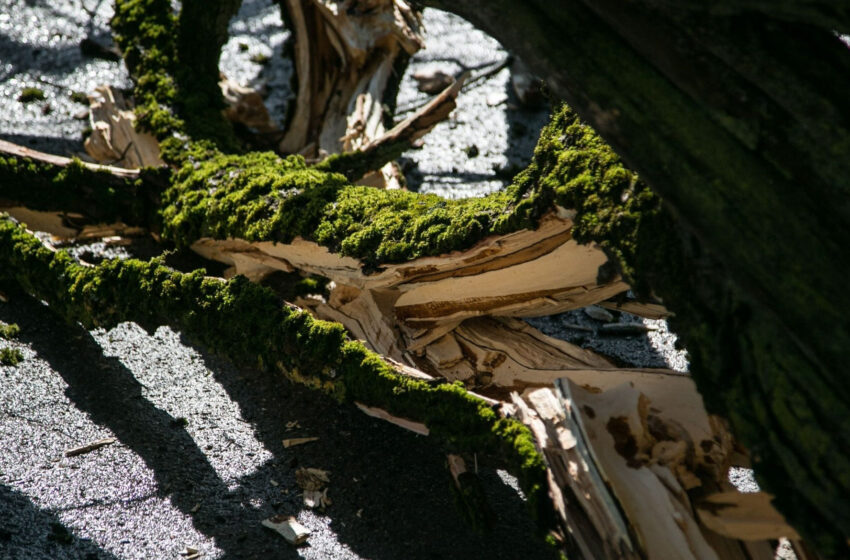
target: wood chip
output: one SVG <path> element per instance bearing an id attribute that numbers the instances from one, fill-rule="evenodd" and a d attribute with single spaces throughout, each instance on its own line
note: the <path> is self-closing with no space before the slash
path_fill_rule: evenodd
<path id="1" fill-rule="evenodd" d="M 612 313 L 605 309 L 601 307 L 594 305 L 590 305 L 592 306 L 585 307 L 583 311 L 588 316 L 595 320 L 602 321 L 607 323 L 614 320 Z"/>
<path id="2" fill-rule="evenodd" d="M 65 457 L 71 457 L 81 455 L 98 449 L 104 446 L 109 445 L 117 441 L 116 438 L 111 437 L 95 441 L 85 445 L 75 448 L 69 449 L 64 452 Z"/>
<path id="3" fill-rule="evenodd" d="M 397 417 L 382 409 L 368 406 L 358 402 L 354 403 L 363 412 L 370 416 L 381 419 L 394 424 L 421 435 L 429 435 L 430 431 L 424 423 L 417 422 L 404 418 Z"/>
<path id="4" fill-rule="evenodd" d="M 283 444 L 284 448 L 288 448 L 320 440 L 318 437 L 301 437 L 299 438 L 291 438 L 283 440 Z"/>
<path id="5" fill-rule="evenodd" d="M 262 525 L 279 533 L 290 544 L 296 546 L 305 543 L 311 532 L 302 525 L 292 516 L 286 517 L 287 516 L 278 515 L 262 521 Z"/>

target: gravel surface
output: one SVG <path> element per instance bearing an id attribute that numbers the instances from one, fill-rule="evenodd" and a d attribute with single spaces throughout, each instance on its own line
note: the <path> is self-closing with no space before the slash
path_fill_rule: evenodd
<path id="1" fill-rule="evenodd" d="M 0 366 L 0 442 L 0 559 L 83 558 L 176 558 L 187 545 L 204 552 L 204 558 L 552 558 L 551 552 L 533 538 L 533 527 L 519 495 L 487 457 L 479 457 L 481 476 L 500 518 L 498 527 L 488 536 L 472 532 L 453 504 L 444 456 L 426 440 L 270 374 L 245 370 L 194 349 L 167 327 L 148 334 L 132 322 L 90 332 L 61 322 L 42 304 L 23 295 L 10 294 L 10 303 L 0 304 L 0 321 L 20 324 L 21 334 L 11 345 L 22 350 L 26 359 L 16 367 Z M 331 505 L 324 512 L 305 509 L 293 472 L 302 466 L 329 470 Z M 313 532 L 306 546 L 293 549 L 277 535 L 260 526 L 260 521 L 276 514 L 294 515 Z M 107 437 L 117 437 L 116 443 L 77 457 L 64 457 L 63 451 Z M 283 438 L 317 436 L 319 441 L 284 450 Z"/>
<path id="2" fill-rule="evenodd" d="M 185 547 L 197 548 L 204 558 L 552 558 L 552 551 L 538 544 L 515 480 L 487 457 L 478 457 L 482 481 L 499 517 L 498 527 L 488 535 L 475 534 L 460 517 L 452 501 L 444 457 L 430 442 L 273 376 L 237 367 L 193 348 L 167 327 L 148 334 L 132 323 L 90 332 L 59 320 L 40 302 L 13 293 L 9 303 L 0 303 L 0 321 L 21 325 L 20 339 L 0 344 L 21 349 L 26 359 L 16 367 L 0 365 L 0 559 L 119 559 L 178 558 Z M 63 155 L 82 155 L 83 106 L 71 100 L 71 92 L 90 92 L 98 84 L 130 85 L 123 63 L 83 56 L 78 45 L 86 37 L 108 47 L 111 3 L 103 0 L 0 0 L 0 138 Z M 463 90 L 452 118 L 434 128 L 422 149 L 406 152 L 403 161 L 410 188 L 450 197 L 479 196 L 504 186 L 529 158 L 547 110 L 521 108 L 510 88 L 507 68 Z M 291 99 L 291 63 L 280 56 L 288 34 L 281 26 L 279 11 L 271 0 L 247 0 L 231 25 L 231 38 L 223 50 L 222 69 L 232 78 L 267 92 L 272 117 L 281 120 Z M 412 72 L 437 69 L 453 75 L 468 69 L 478 72 L 504 61 L 508 54 L 493 40 L 458 18 L 428 9 L 425 14 L 427 48 L 412 60 L 399 92 L 400 119 L 427 96 L 417 91 Z M 602 322 L 578 311 L 530 321 L 545 332 L 602 352 L 625 364 L 686 370 L 688 362 L 662 321 L 641 321 L 651 329 L 643 335 L 601 337 Z M 302 466 L 330 470 L 330 505 L 325 512 L 304 508 L 293 472 Z M 293 515 L 313 532 L 306 546 L 294 549 L 259 523 L 273 514 Z M 90 262 L 129 254 L 122 248 L 94 243 L 72 249 L 76 257 Z M 118 442 L 84 455 L 66 458 L 63 450 L 111 436 Z M 25 104 L 16 100 L 25 87 L 41 87 L 46 100 Z M 284 450 L 283 438 L 317 436 L 320 441 Z M 612 322 L 642 322 L 626 314 L 613 314 Z"/>

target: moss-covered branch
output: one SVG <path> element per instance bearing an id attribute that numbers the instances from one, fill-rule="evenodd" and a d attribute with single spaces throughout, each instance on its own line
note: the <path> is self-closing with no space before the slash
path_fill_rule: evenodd
<path id="1" fill-rule="evenodd" d="M 515 420 L 501 418 L 487 403 L 454 384 L 435 385 L 397 373 L 392 366 L 358 342 L 348 340 L 341 325 L 314 319 L 307 313 L 284 303 L 270 290 L 251 283 L 241 276 L 227 282 L 206 278 L 202 269 L 189 274 L 173 271 L 157 261 L 111 260 L 92 268 L 78 265 L 66 252 L 48 250 L 33 236 L 9 219 L 0 219 L 0 285 L 16 285 L 50 304 L 53 310 L 68 320 L 81 322 L 85 327 L 111 326 L 123 321 L 134 321 L 148 329 L 171 324 L 199 343 L 234 360 L 278 369 L 295 381 L 324 391 L 338 398 L 384 408 L 392 414 L 425 423 L 432 434 L 450 450 L 487 450 L 499 453 L 508 461 L 529 497 L 529 506 L 544 528 L 551 520 L 551 507 L 546 496 L 545 466 L 528 429 Z"/>
<path id="2" fill-rule="evenodd" d="M 110 223 L 120 221 L 127 224 L 155 228 L 158 223 L 159 197 L 163 188 L 168 182 L 170 171 L 163 169 L 144 169 L 134 176 L 121 177 L 102 169 L 94 169 L 75 159 L 61 165 L 35 159 L 10 155 L 0 156 L 0 202 L 6 206 L 19 205 L 35 210 L 79 213 L 96 222 Z"/>
<path id="3" fill-rule="evenodd" d="M 182 142 L 173 135 L 188 135 L 196 140 L 213 141 L 221 150 L 232 151 L 238 148 L 231 126 L 220 112 L 224 105 L 218 85 L 218 61 L 221 48 L 226 40 L 227 23 L 242 2 L 234 0 L 213 4 L 190 0 L 182 2 L 180 14 L 173 13 L 170 0 L 117 0 L 114 17 L 111 22 L 116 41 L 123 53 L 126 64 L 135 83 L 134 94 L 138 126 L 151 133 L 173 150 L 178 150 Z M 163 157 L 168 161 L 169 150 L 164 150 Z"/>

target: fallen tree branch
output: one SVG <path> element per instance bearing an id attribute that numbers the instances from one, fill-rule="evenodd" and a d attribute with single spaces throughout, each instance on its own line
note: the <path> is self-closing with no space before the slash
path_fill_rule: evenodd
<path id="1" fill-rule="evenodd" d="M 389 414 L 425 424 L 430 435 L 454 450 L 487 450 L 501 453 L 521 482 L 534 517 L 545 527 L 551 518 L 551 506 L 543 491 L 546 472 L 542 460 L 535 450 L 528 430 L 516 421 L 500 417 L 490 404 L 453 384 L 431 384 L 420 378 L 410 376 L 356 342 L 348 341 L 341 325 L 313 319 L 309 314 L 280 301 L 273 292 L 239 277 L 227 282 L 204 277 L 201 270 L 187 275 L 166 268 L 158 262 L 108 261 L 93 267 L 78 266 L 66 252 L 46 249 L 39 240 L 7 218 L 0 221 L 0 286 L 16 285 L 44 301 L 66 319 L 80 321 L 85 327 L 111 326 L 123 321 L 133 321 L 150 330 L 164 324 L 172 325 L 197 342 L 236 361 L 275 368 L 290 379 L 341 398 L 384 410 Z"/>
<path id="2" fill-rule="evenodd" d="M 157 229 L 160 196 L 170 179 L 170 170 L 164 168 L 127 169 L 84 162 L 41 152 L 0 140 L 0 161 L 0 208 L 18 208 L 14 213 L 26 221 L 31 217 L 57 224 L 61 233 L 79 232 L 88 224 L 123 222 L 129 225 Z M 52 215 L 41 218 L 36 217 L 31 211 L 46 212 Z M 117 224 L 112 230 L 125 228 Z M 58 218 L 51 218 L 58 213 L 62 215 Z"/>

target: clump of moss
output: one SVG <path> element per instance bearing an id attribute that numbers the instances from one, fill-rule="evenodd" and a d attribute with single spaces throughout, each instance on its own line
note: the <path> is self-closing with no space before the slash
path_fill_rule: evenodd
<path id="1" fill-rule="evenodd" d="M 342 254 L 358 258 L 371 265 L 409 260 L 426 255 L 435 255 L 468 247 L 485 236 L 534 226 L 536 209 L 512 189 L 476 199 L 446 200 L 436 196 L 350 185 L 344 176 L 308 167 L 300 156 L 282 158 L 272 153 L 255 152 L 240 156 L 219 154 L 183 167 L 177 174 L 173 185 L 164 195 L 163 234 L 180 245 L 188 245 L 202 237 L 224 238 L 236 237 L 254 241 L 265 240 L 288 242 L 301 235 Z"/>
<path id="2" fill-rule="evenodd" d="M 77 91 L 73 91 L 69 97 L 73 102 L 78 103 L 84 105 L 89 105 L 89 99 L 87 95 L 83 92 Z"/>
<path id="3" fill-rule="evenodd" d="M 628 170 L 608 146 L 566 106 L 562 106 L 542 133 L 532 164 L 507 189 L 479 199 L 448 200 L 435 196 L 349 185 L 352 176 L 360 173 L 358 154 L 333 157 L 311 168 L 299 157 L 282 158 L 271 153 L 227 155 L 189 143 L 182 157 L 184 164 L 164 198 L 164 235 L 183 246 L 203 237 L 290 242 L 296 235 L 310 239 L 336 252 L 363 260 L 369 267 L 465 249 L 486 236 L 535 227 L 540 217 L 556 205 L 576 210 L 574 237 L 583 242 L 597 241 L 622 267 L 623 275 L 632 280 L 640 224 L 658 213 L 660 202 L 632 171 Z M 165 151 L 182 153 L 168 145 Z M 185 155 L 199 149 L 196 156 Z"/>
<path id="4" fill-rule="evenodd" d="M 15 338 L 19 335 L 20 331 L 20 326 L 14 323 L 6 324 L 0 321 L 0 338 L 8 340 Z"/>
<path id="5" fill-rule="evenodd" d="M 136 106 L 137 126 L 150 132 L 160 140 L 185 129 L 185 123 L 173 113 L 171 108 L 177 100 L 178 94 L 173 76 L 177 63 L 175 40 L 177 17 L 172 13 L 170 0 L 120 0 L 115 3 L 115 14 L 111 21 L 116 43 L 124 54 L 124 59 L 130 73 L 135 79 L 134 95 Z"/>
<path id="6" fill-rule="evenodd" d="M 636 173 L 626 168 L 617 155 L 591 127 L 580 120 L 577 114 L 565 105 L 561 105 L 554 113 L 550 122 L 541 132 L 531 165 L 514 180 L 520 191 L 532 197 L 552 200 L 555 204 L 575 211 L 573 235 L 578 242 L 596 242 L 620 265 L 621 273 L 631 282 L 636 283 L 635 268 L 641 224 L 657 216 L 661 207 L 660 199 L 639 178 Z"/>
<path id="7" fill-rule="evenodd" d="M 45 94 L 43 90 L 35 87 L 27 87 L 22 90 L 18 97 L 18 101 L 25 104 L 37 101 L 41 101 L 46 98 Z"/>
<path id="8" fill-rule="evenodd" d="M 15 366 L 19 364 L 24 358 L 23 353 L 19 349 L 7 348 L 2 348 L 0 351 L 0 364 L 8 366 Z"/>

